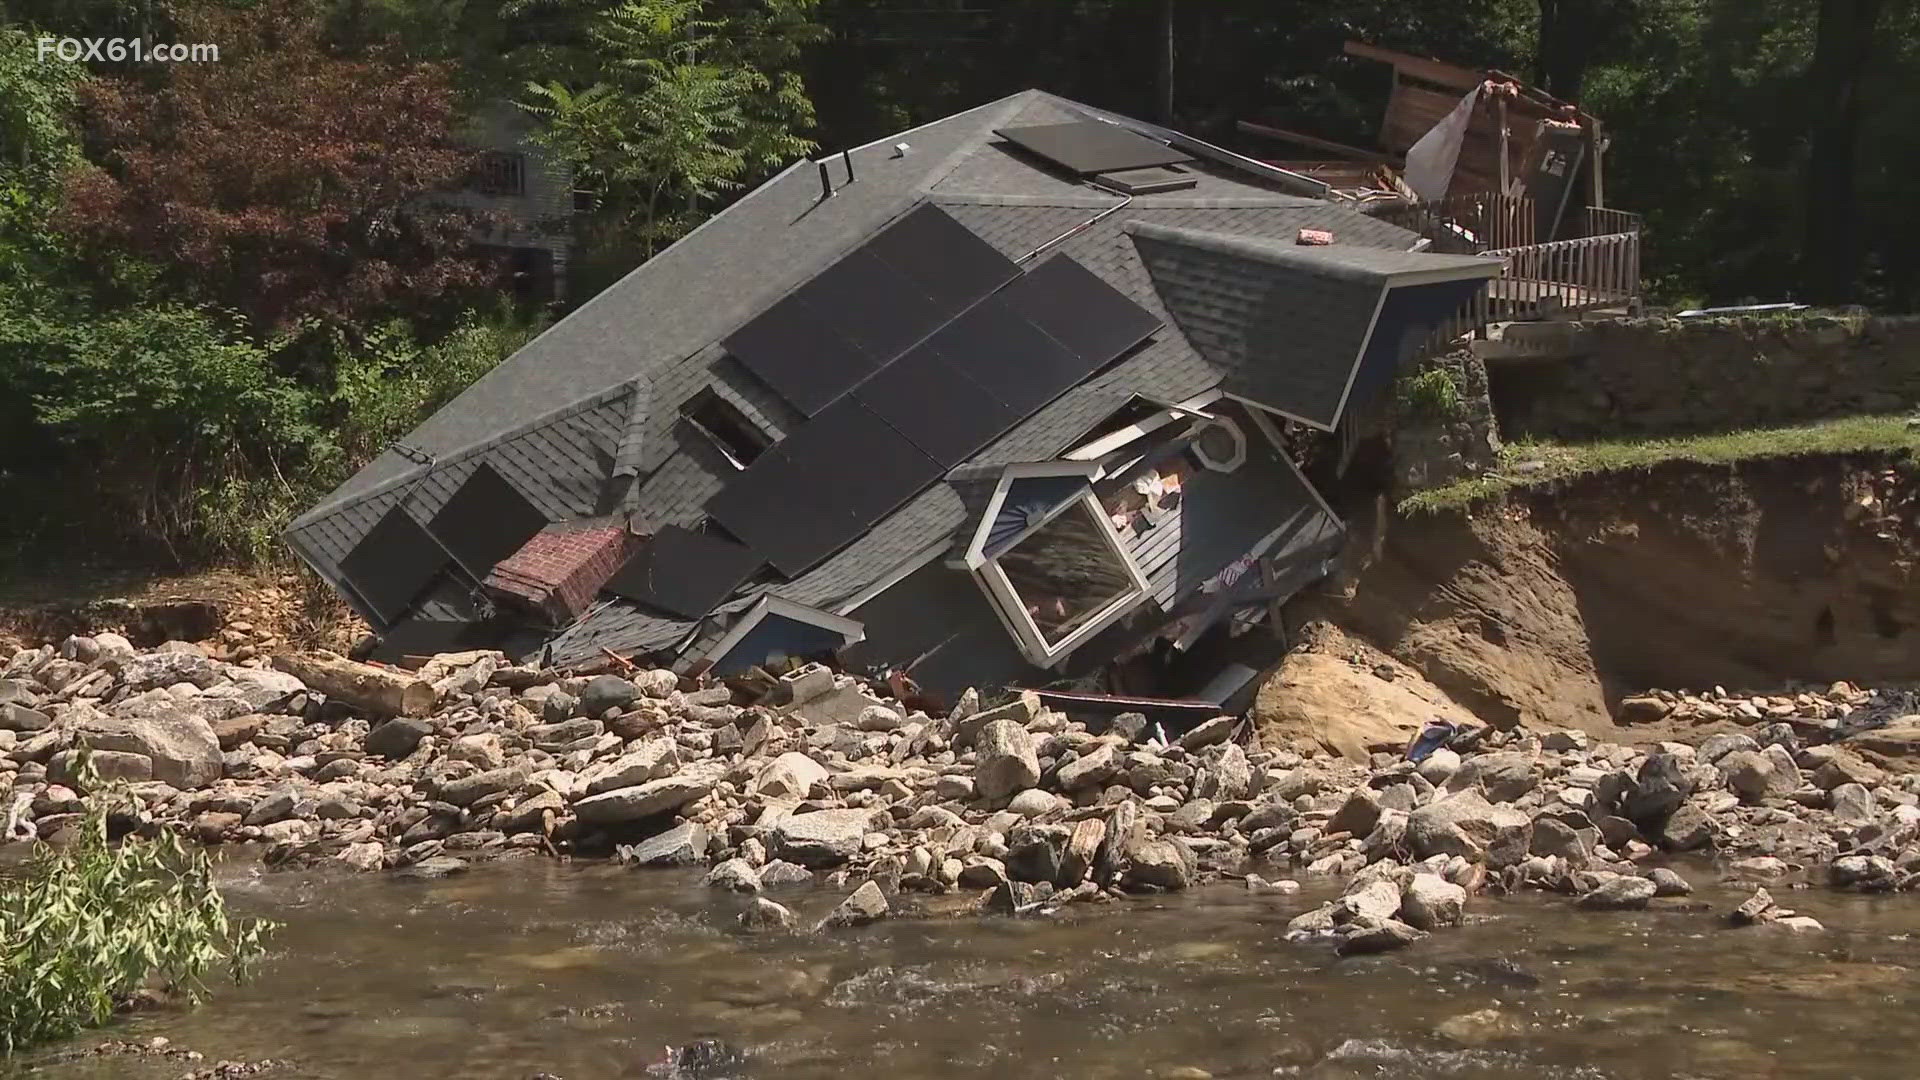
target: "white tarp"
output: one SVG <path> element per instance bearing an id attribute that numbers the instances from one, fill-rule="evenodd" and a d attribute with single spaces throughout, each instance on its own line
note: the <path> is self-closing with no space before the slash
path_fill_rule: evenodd
<path id="1" fill-rule="evenodd" d="M 1408 149 L 1403 177 L 1406 184 L 1425 202 L 1444 198 L 1452 178 L 1471 117 L 1482 87 L 1476 85 L 1452 111 Z"/>

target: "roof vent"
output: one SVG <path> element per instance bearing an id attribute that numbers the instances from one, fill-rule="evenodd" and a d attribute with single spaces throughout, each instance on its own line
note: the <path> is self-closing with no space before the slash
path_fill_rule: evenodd
<path id="1" fill-rule="evenodd" d="M 897 159 L 906 157 L 912 149 L 909 143 L 903 141 L 894 144 L 892 157 Z"/>

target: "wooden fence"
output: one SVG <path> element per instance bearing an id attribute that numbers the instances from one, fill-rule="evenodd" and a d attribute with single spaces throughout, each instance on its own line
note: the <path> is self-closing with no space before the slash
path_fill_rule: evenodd
<path id="1" fill-rule="evenodd" d="M 1432 241 L 1431 251 L 1455 254 L 1475 254 L 1488 250 L 1526 246 L 1535 242 L 1535 219 L 1532 199 L 1522 196 L 1506 196 L 1488 193 L 1471 193 L 1429 202 L 1412 203 L 1384 202 L 1364 207 L 1365 212 L 1413 232 Z"/>

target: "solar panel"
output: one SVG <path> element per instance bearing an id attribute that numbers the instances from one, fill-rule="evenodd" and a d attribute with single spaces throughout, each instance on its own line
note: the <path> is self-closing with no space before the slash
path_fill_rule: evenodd
<path id="1" fill-rule="evenodd" d="M 687 618 L 702 618 L 751 576 L 763 561 L 753 550 L 725 538 L 669 525 L 659 530 L 604 586 L 605 591 Z"/>
<path id="2" fill-rule="evenodd" d="M 880 361 L 861 350 L 795 294 L 788 296 L 725 340 L 724 347 L 791 405 L 806 415 L 812 415 L 876 369 Z"/>
<path id="3" fill-rule="evenodd" d="M 1159 319 L 1070 257 L 1062 254 L 1049 259 L 997 294 L 1015 311 L 1070 350 L 1100 368 L 1149 336 L 1162 325 Z"/>
<path id="4" fill-rule="evenodd" d="M 381 636 L 371 655 L 373 659 L 391 663 L 397 662 L 406 656 L 419 656 L 484 647 L 489 644 L 490 633 L 480 623 L 408 618 L 396 624 Z"/>
<path id="5" fill-rule="evenodd" d="M 1191 155 L 1117 125 L 1095 120 L 1080 120 L 1066 123 L 999 129 L 994 133 L 1070 171 L 1083 175 L 1192 161 Z"/>
<path id="6" fill-rule="evenodd" d="M 823 322 L 835 328 L 845 339 L 880 361 L 889 360 L 930 333 L 953 314 L 953 305 L 936 303 L 917 283 L 865 249 L 853 252 L 797 290 L 795 295 Z"/>
<path id="7" fill-rule="evenodd" d="M 936 207 L 922 206 L 875 235 L 868 243 L 834 263 L 723 341 L 725 348 L 794 407 L 811 416 L 964 309 L 1020 274 L 1018 267 Z"/>
<path id="8" fill-rule="evenodd" d="M 864 249 L 918 283 L 929 295 L 953 312 L 977 300 L 1020 275 L 1019 267 L 938 207 L 924 203 L 874 237 Z"/>
<path id="9" fill-rule="evenodd" d="M 854 396 L 942 466 L 950 467 L 967 459 L 1019 419 L 1019 415 L 950 363 L 930 341 L 917 346 L 858 387 Z"/>
<path id="10" fill-rule="evenodd" d="M 929 340 L 951 364 L 1015 413 L 1015 419 L 1023 418 L 1093 371 L 1088 363 L 1020 316 L 1003 297 L 1018 285 L 983 301 Z"/>
<path id="11" fill-rule="evenodd" d="M 495 469 L 483 462 L 434 517 L 427 530 L 466 571 L 476 579 L 483 579 L 496 563 L 512 554 L 548 524 L 546 517 Z"/>
<path id="12" fill-rule="evenodd" d="M 448 562 L 448 552 L 400 506 L 393 507 L 339 563 L 340 573 L 383 622 L 391 623 L 397 620 Z"/>
<path id="13" fill-rule="evenodd" d="M 706 504 L 708 515 L 785 575 L 793 577 L 845 545 L 939 477 L 941 466 L 854 397 L 847 397 L 827 408 L 749 466 Z"/>

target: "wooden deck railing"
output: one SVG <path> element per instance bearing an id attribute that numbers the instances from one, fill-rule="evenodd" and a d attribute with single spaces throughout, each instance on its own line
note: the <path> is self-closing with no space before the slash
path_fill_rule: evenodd
<path id="1" fill-rule="evenodd" d="M 1490 284 L 1485 296 L 1490 306 L 1491 321 L 1502 319 L 1526 319 L 1559 312 L 1577 312 L 1630 305 L 1638 296 L 1640 279 L 1640 233 L 1622 232 L 1484 252 L 1483 256 L 1504 258 L 1508 266 Z"/>
<path id="2" fill-rule="evenodd" d="M 1432 241 L 1431 251 L 1456 254 L 1475 254 L 1490 249 L 1504 249 L 1535 243 L 1535 219 L 1532 199 L 1522 196 L 1506 196 L 1488 193 L 1471 193 L 1429 202 L 1414 203 L 1384 202 L 1362 207 L 1366 213 L 1406 229 Z"/>

